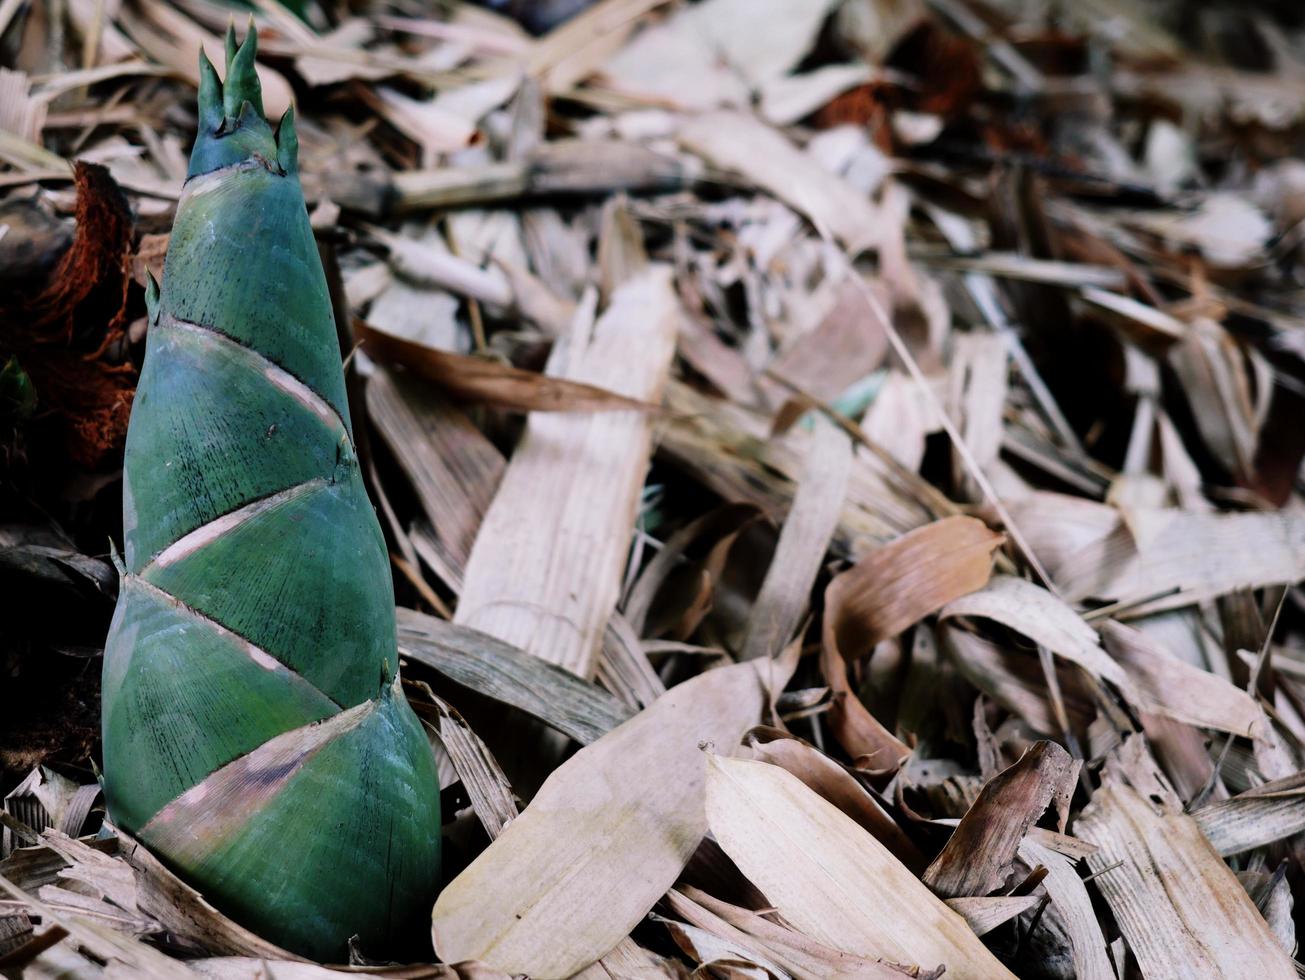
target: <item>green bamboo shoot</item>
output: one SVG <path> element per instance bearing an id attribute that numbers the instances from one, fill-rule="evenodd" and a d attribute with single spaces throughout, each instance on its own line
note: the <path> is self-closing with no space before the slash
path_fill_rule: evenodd
<path id="1" fill-rule="evenodd" d="M 439 785 L 431 749 L 399 686 L 392 584 L 384 540 L 359 473 L 329 295 L 299 185 L 293 109 L 274 132 L 263 114 L 252 27 L 242 46 L 228 33 L 225 84 L 201 53 L 198 134 L 172 232 L 161 291 L 150 281 L 148 347 L 130 422 L 124 467 L 124 563 L 120 596 L 105 651 L 103 682 L 104 785 L 110 816 L 231 917 L 296 953 L 339 961 L 354 934 L 366 950 L 389 953 L 405 937 L 421 935 L 439 882 Z"/>

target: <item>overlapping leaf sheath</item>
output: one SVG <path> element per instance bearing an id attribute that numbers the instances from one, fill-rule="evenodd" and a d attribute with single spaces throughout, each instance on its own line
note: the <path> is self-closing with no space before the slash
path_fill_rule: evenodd
<path id="1" fill-rule="evenodd" d="M 162 292 L 150 289 L 148 350 L 128 433 L 125 467 L 125 576 L 106 651 L 103 684 L 104 786 L 111 816 L 229 914 L 289 949 L 321 959 L 341 959 L 350 935 L 360 935 L 364 949 L 391 950 L 398 937 L 422 933 L 437 884 L 439 835 L 438 782 L 428 742 L 398 687 L 392 586 L 383 539 L 358 470 L 328 292 L 298 182 L 293 118 L 288 112 L 275 135 L 263 115 L 251 33 L 239 50 L 229 34 L 225 86 L 202 55 L 199 131 L 168 251 Z"/>

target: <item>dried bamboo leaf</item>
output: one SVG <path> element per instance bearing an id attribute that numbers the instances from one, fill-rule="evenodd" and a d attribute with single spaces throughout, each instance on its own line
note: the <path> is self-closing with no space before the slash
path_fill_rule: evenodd
<path id="1" fill-rule="evenodd" d="M 1086 886 L 1074 868 L 1076 861 L 1046 846 L 1033 835 L 1029 835 L 1019 844 L 1019 857 L 1031 868 L 1041 866 L 1047 870 L 1042 885 L 1062 919 L 1070 942 L 1074 969 L 1078 980 L 1116 980 L 1115 971 L 1111 965 L 1104 936 Z"/>
<path id="2" fill-rule="evenodd" d="M 455 621 L 485 631 L 587 678 L 594 676 L 605 625 L 615 606 L 650 447 L 649 419 L 641 412 L 616 411 L 580 417 L 532 414 L 472 549 Z M 592 340 L 577 337 L 564 378 L 604 386 L 638 402 L 658 402 L 668 374 L 680 312 L 669 268 L 656 264 L 621 286 L 593 330 Z M 627 355 L 632 348 L 642 353 L 632 362 Z"/>
<path id="3" fill-rule="evenodd" d="M 177 877 L 144 847 L 121 831 L 117 831 L 121 853 L 137 875 L 137 905 L 141 912 L 154 918 L 168 931 L 212 953 L 304 962 L 302 958 L 264 939 L 230 919 L 211 905 L 201 894 Z"/>
<path id="4" fill-rule="evenodd" d="M 1100 848 L 1088 858 L 1089 867 L 1100 874 L 1095 884 L 1105 898 L 1142 972 L 1148 977 L 1205 978 L 1216 976 L 1240 976 L 1288 980 L 1296 975 L 1290 958 L 1281 950 L 1257 908 L 1158 773 L 1139 738 L 1134 736 L 1113 756 L 1104 773 L 1102 785 L 1074 823 L 1077 834 Z"/>
<path id="5" fill-rule="evenodd" d="M 784 136 L 761 121 L 742 113 L 721 111 L 701 114 L 690 119 L 678 133 L 681 143 L 716 166 L 739 173 L 809 218 L 817 228 L 832 235 L 853 253 L 875 246 L 880 238 L 880 218 L 876 207 L 842 178 L 822 168 L 814 159 L 796 149 Z"/>
<path id="6" fill-rule="evenodd" d="M 590 744 L 631 717 L 630 709 L 604 691 L 561 668 L 481 632 L 403 608 L 396 609 L 400 654 L 435 670 L 467 688 L 528 713 L 563 734 L 583 744 Z"/>
<path id="7" fill-rule="evenodd" d="M 505 828 L 519 813 L 509 782 L 489 750 L 458 712 L 428 689 L 438 715 L 438 734 L 471 801 L 473 809 L 491 840 L 497 839 Z"/>
<path id="8" fill-rule="evenodd" d="M 1305 774 L 1299 773 L 1252 788 L 1232 798 L 1209 803 L 1192 814 L 1201 831 L 1220 855 L 1227 856 L 1245 852 L 1305 831 Z"/>
<path id="9" fill-rule="evenodd" d="M 1165 596 L 1131 610 L 1133 615 L 1194 604 L 1239 589 L 1294 583 L 1305 577 L 1305 515 L 1294 511 L 1220 514 L 1173 510 L 1132 510 L 1128 516 L 1133 538 L 1101 555 L 1096 567 L 1084 568 L 1063 582 L 1063 591 L 1070 600 L 1090 596 L 1132 604 L 1157 596 Z"/>
<path id="10" fill-rule="evenodd" d="M 1254 738 L 1264 725 L 1263 711 L 1250 696 L 1223 678 L 1189 664 L 1168 652 L 1156 639 L 1144 632 L 1113 621 L 1108 621 L 1100 626 L 1103 643 L 1112 656 L 1124 667 L 1142 697 L 1152 709 L 1178 721 Z"/>
<path id="11" fill-rule="evenodd" d="M 927 525 L 867 553 L 854 567 L 834 578 L 826 595 L 827 622 L 832 620 L 837 648 L 845 659 L 858 659 L 880 641 L 896 636 L 925 616 L 937 611 L 952 601 L 982 588 L 988 583 L 995 549 L 1001 545 L 1004 537 L 989 530 L 980 520 L 956 515 Z"/>
<path id="12" fill-rule="evenodd" d="M 81 949 L 106 965 L 108 969 L 121 971 L 119 975 L 139 977 L 143 980 L 175 980 L 195 976 L 185 965 L 141 941 L 73 915 L 62 913 L 17 887 L 4 876 L 0 876 L 0 892 L 30 908 L 41 916 L 43 922 L 59 926 Z"/>
<path id="13" fill-rule="evenodd" d="M 657 411 L 656 406 L 590 384 L 539 374 L 489 360 L 441 350 L 378 330 L 360 320 L 354 320 L 354 327 L 368 353 L 381 360 L 401 364 L 438 385 L 455 398 L 517 411 L 582 412 L 620 410 Z"/>
<path id="14" fill-rule="evenodd" d="M 782 738 L 759 742 L 753 739 L 754 758 L 785 769 L 799 779 L 809 788 L 837 807 L 883 844 L 897 859 L 915 873 L 924 869 L 925 861 L 919 850 L 892 818 L 853 776 L 839 763 L 794 737 Z"/>
<path id="15" fill-rule="evenodd" d="M 1006 625 L 1067 660 L 1076 664 L 1095 677 L 1109 681 L 1127 695 L 1134 690 L 1124 669 L 1106 654 L 1095 631 L 1067 605 L 1046 590 L 1023 579 L 997 574 L 983 589 L 951 602 L 939 613 L 942 620 L 964 616 L 988 618 Z"/>
<path id="16" fill-rule="evenodd" d="M 432 393 L 379 367 L 368 381 L 366 398 L 369 415 L 416 489 L 420 502 L 453 569 L 461 577 L 475 537 L 506 466 L 501 454 L 460 411 Z"/>
<path id="17" fill-rule="evenodd" d="M 831 4 L 828 0 L 708 0 L 695 6 L 683 7 L 663 23 L 646 28 L 603 65 L 602 73 L 607 83 L 623 92 L 689 109 L 708 109 L 724 105 L 747 106 L 751 89 L 782 75 L 795 66 L 814 41 Z M 664 70 L 671 63 L 676 71 Z"/>
<path id="18" fill-rule="evenodd" d="M 1004 649 L 983 637 L 943 622 L 938 633 L 940 643 L 965 679 L 1022 720 L 1040 735 L 1063 737 L 1062 725 L 1050 701 L 1046 678 L 1036 655 Z M 1096 715 L 1096 705 L 1068 670 L 1056 670 L 1062 698 L 1072 729 L 1082 732 Z"/>
<path id="19" fill-rule="evenodd" d="M 900 980 L 908 976 L 918 980 L 937 980 L 924 971 L 916 973 L 879 960 L 859 956 L 835 949 L 750 910 L 728 905 L 695 888 L 687 887 L 668 893 L 667 902 L 675 913 L 709 933 L 746 950 L 753 959 L 772 970 L 777 968 L 794 977 L 862 978 L 866 980 Z"/>
<path id="20" fill-rule="evenodd" d="M 850 952 L 928 968 L 941 963 L 957 978 L 993 978 L 1013 976 L 977 939 L 962 918 L 933 895 L 871 835 L 784 770 L 761 762 L 710 756 L 707 779 L 707 816 L 713 835 L 738 867 L 797 928 L 821 943 Z"/>
<path id="21" fill-rule="evenodd" d="M 434 910 L 433 934 L 436 950 L 444 960 L 479 959 L 504 971 L 546 978 L 571 976 L 616 946 L 674 881 L 707 829 L 702 807 L 705 766 L 699 742 L 713 742 L 721 752 L 733 750 L 745 730 L 759 720 L 770 686 L 781 687 L 786 676 L 769 661 L 757 661 L 711 671 L 674 688 L 646 710 L 571 758 L 552 774 L 520 817 L 441 893 Z"/>
<path id="22" fill-rule="evenodd" d="M 1050 805 L 1057 810 L 1057 829 L 1063 831 L 1068 814 L 1070 801 L 1081 764 L 1055 743 L 1041 740 L 1028 749 L 1015 764 L 988 780 L 941 852 L 924 872 L 923 881 L 943 897 L 985 896 L 1001 886 L 1009 873 L 1021 840 Z"/>
<path id="23" fill-rule="evenodd" d="M 744 660 L 777 655 L 793 635 L 805 614 L 809 597 L 841 512 L 853 457 L 853 448 L 848 436 L 832 423 L 821 418 L 817 421 L 815 437 L 810 443 L 805 468 L 765 579 L 752 609 L 739 658 Z"/>
<path id="24" fill-rule="evenodd" d="M 946 899 L 946 904 L 954 911 L 960 914 L 976 936 L 982 936 L 1011 919 L 1027 911 L 1042 900 L 1037 896 L 978 896 Z"/>

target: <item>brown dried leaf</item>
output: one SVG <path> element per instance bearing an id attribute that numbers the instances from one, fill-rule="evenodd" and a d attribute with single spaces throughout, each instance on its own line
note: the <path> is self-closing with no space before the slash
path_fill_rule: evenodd
<path id="1" fill-rule="evenodd" d="M 478 959 L 511 973 L 526 973 L 542 978 L 567 977 L 600 958 L 625 937 L 677 877 L 707 829 L 702 807 L 705 763 L 698 744 L 711 741 L 720 751 L 732 751 L 746 729 L 757 722 L 768 699 L 767 686 L 779 688 L 787 678 L 769 661 L 756 661 L 711 671 L 674 688 L 647 709 L 571 758 L 552 774 L 520 817 L 442 892 L 434 908 L 433 935 L 436 950 L 444 960 Z"/>
<path id="2" fill-rule="evenodd" d="M 368 353 L 381 361 L 400 364 L 438 385 L 455 398 L 517 411 L 582 412 L 621 410 L 658 411 L 657 406 L 610 391 L 592 384 L 539 374 L 482 358 L 444 351 L 381 331 L 356 318 L 353 326 Z"/>
<path id="3" fill-rule="evenodd" d="M 916 622 L 959 598 L 986 586 L 992 569 L 993 553 L 1003 542 L 1003 537 L 972 517 L 954 516 L 924 526 L 869 552 L 847 571 L 833 579 L 826 593 L 826 622 L 836 648 L 845 659 L 857 660 L 881 641 L 897 635 Z"/>
<path id="4" fill-rule="evenodd" d="M 937 893 L 946 897 L 985 896 L 1002 886 L 1008 875 L 1022 839 L 1050 805 L 1056 808 L 1058 830 L 1063 831 L 1068 816 L 1070 800 L 1081 764 L 1056 743 L 1041 741 L 1034 744 L 1015 764 L 988 780 L 943 849 L 925 872 L 922 880 Z"/>

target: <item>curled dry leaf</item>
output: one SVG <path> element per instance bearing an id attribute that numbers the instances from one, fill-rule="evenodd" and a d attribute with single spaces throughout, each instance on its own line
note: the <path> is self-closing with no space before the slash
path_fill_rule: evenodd
<path id="1" fill-rule="evenodd" d="M 922 880 L 937 893 L 949 898 L 987 895 L 1005 884 L 1022 838 L 1050 806 L 1055 807 L 1057 830 L 1063 831 L 1068 817 L 1070 801 L 1081 764 L 1056 743 L 1041 741 L 1036 743 L 1014 764 L 988 781 L 942 850 L 925 872 Z"/>
<path id="2" fill-rule="evenodd" d="M 882 640 L 898 635 L 914 623 L 959 598 L 986 586 L 991 573 L 993 553 L 1005 539 L 974 518 L 955 515 L 921 527 L 869 552 L 850 569 L 834 579 L 826 593 L 827 620 L 832 622 L 835 643 L 843 658 L 856 660 Z"/>
<path id="3" fill-rule="evenodd" d="M 698 744 L 709 741 L 721 752 L 734 749 L 745 730 L 759 721 L 770 687 L 779 690 L 787 679 L 772 661 L 756 661 L 711 671 L 671 689 L 649 708 L 575 755 L 551 775 L 519 818 L 440 894 L 433 913 L 434 948 L 444 960 L 478 959 L 505 971 L 543 978 L 568 977 L 604 955 L 626 936 L 676 879 L 707 829 L 702 806 L 705 763 Z"/>
<path id="4" fill-rule="evenodd" d="M 1101 635 L 1106 649 L 1124 668 L 1149 708 L 1177 721 L 1253 738 L 1265 723 L 1263 711 L 1248 694 L 1217 675 L 1189 664 L 1170 653 L 1150 634 L 1117 622 L 1109 621 L 1101 625 Z"/>
<path id="5" fill-rule="evenodd" d="M 1046 590 L 1026 580 L 999 574 L 983 589 L 949 603 L 940 614 L 940 618 L 976 617 L 990 619 L 1009 627 L 1063 658 L 1081 667 L 1096 678 L 1109 681 L 1126 694 L 1133 691 L 1133 686 L 1123 668 L 1106 654 L 1095 631 L 1069 606 Z"/>
<path id="6" fill-rule="evenodd" d="M 955 516 L 924 526 L 870 552 L 852 568 L 834 578 L 826 589 L 822 639 L 822 669 L 836 699 L 829 713 L 830 726 L 846 750 L 870 770 L 893 770 L 909 751 L 908 747 L 874 718 L 854 692 L 848 680 L 845 660 L 858 659 L 877 642 L 895 635 L 957 597 L 982 587 L 991 573 L 992 555 L 1003 539 L 974 518 Z"/>
<path id="7" fill-rule="evenodd" d="M 880 843 L 846 815 L 807 788 L 789 772 L 763 762 L 731 759 L 709 756 L 706 803 L 708 823 L 717 841 L 748 879 L 764 893 L 789 923 L 823 944 L 852 953 L 930 969 L 941 964 L 949 975 L 961 978 L 1009 978 L 1013 976 L 979 941 L 962 918 L 936 897 Z"/>

